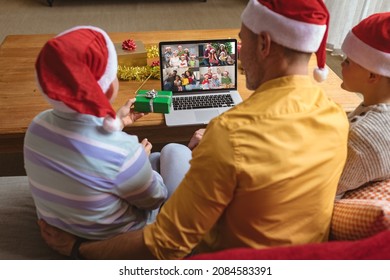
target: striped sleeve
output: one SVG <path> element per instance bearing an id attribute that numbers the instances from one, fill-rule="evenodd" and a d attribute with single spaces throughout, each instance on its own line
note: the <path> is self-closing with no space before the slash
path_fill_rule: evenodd
<path id="1" fill-rule="evenodd" d="M 342 194 L 349 190 L 355 189 L 369 182 L 374 181 L 383 180 L 390 177 L 390 150 L 388 149 L 390 141 L 390 131 L 388 127 L 390 120 L 390 115 L 386 113 L 380 113 L 371 111 L 361 116 L 355 116 L 356 120 L 351 126 L 349 134 L 348 147 L 348 157 L 339 184 L 337 194 Z"/>
<path id="2" fill-rule="evenodd" d="M 125 199 L 130 204 L 136 206 L 137 208 L 150 210 L 158 208 L 166 199 L 168 194 L 167 189 L 163 182 L 162 177 L 157 172 L 153 171 L 147 155 L 141 144 L 134 154 L 128 157 L 114 182 L 115 186 L 114 193 L 123 199 Z"/>

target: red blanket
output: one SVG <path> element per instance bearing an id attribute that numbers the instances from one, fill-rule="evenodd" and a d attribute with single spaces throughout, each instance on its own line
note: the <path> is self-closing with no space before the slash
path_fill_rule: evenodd
<path id="1" fill-rule="evenodd" d="M 386 230 L 372 237 L 355 241 L 333 241 L 322 243 L 311 244 L 282 247 L 276 247 L 264 249 L 240 248 L 223 250 L 218 252 L 195 255 L 188 259 L 209 260 L 283 260 L 390 260 L 390 230 Z"/>

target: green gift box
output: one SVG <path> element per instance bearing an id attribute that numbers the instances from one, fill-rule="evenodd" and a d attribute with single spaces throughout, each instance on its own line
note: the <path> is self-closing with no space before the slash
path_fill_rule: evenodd
<path id="1" fill-rule="evenodd" d="M 172 92 L 170 91 L 143 90 L 138 90 L 136 97 L 136 100 L 134 106 L 135 111 L 142 112 L 167 113 L 171 112 L 170 111 L 172 102 Z"/>

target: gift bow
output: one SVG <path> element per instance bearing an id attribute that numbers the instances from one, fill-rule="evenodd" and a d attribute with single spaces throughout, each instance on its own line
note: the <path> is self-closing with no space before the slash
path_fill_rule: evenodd
<path id="1" fill-rule="evenodd" d="M 158 92 L 153 89 L 151 90 L 146 92 L 146 97 L 150 99 L 152 99 L 156 98 L 156 97 L 158 93 Z"/>

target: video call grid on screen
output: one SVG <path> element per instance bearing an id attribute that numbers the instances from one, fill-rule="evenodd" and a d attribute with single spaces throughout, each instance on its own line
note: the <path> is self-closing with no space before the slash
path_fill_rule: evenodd
<path id="1" fill-rule="evenodd" d="M 171 91 L 176 94 L 185 94 L 197 92 L 201 93 L 221 91 L 226 91 L 226 89 L 237 89 L 237 41 L 234 39 L 218 40 L 175 42 L 160 42 L 159 46 L 160 50 L 161 84 L 162 89 Z"/>

